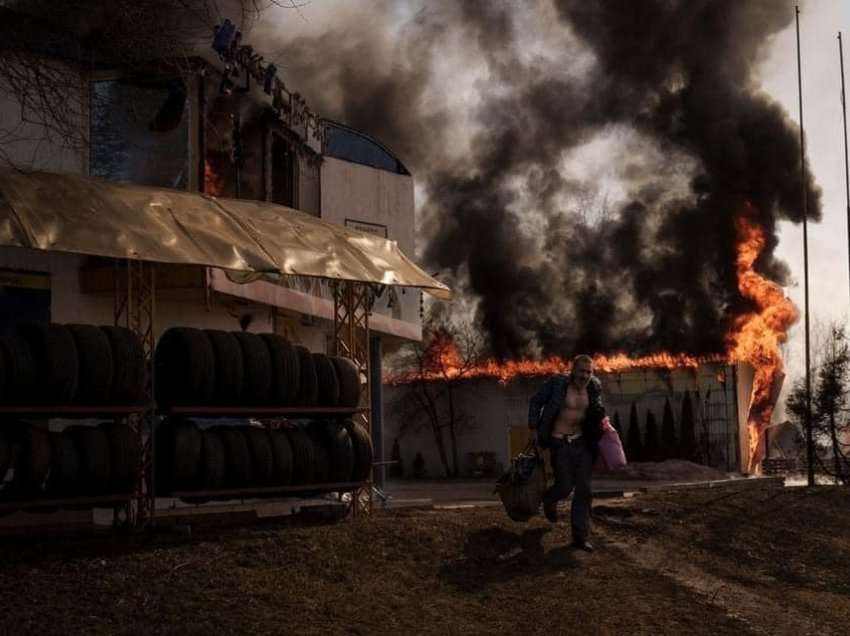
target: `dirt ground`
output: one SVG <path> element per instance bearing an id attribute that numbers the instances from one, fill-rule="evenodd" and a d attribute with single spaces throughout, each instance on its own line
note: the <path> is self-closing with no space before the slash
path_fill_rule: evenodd
<path id="1" fill-rule="evenodd" d="M 69 539 L 1 539 L 0 557 L 0 632 L 9 634 L 132 633 L 431 634 L 846 634 L 850 615 L 850 489 L 822 487 L 810 490 L 800 488 L 720 489 L 647 494 L 627 499 L 605 499 L 594 505 L 594 554 L 567 549 L 568 522 L 551 525 L 541 517 L 527 524 L 510 522 L 499 507 L 390 511 L 328 525 L 281 524 L 137 536 L 110 535 Z"/>

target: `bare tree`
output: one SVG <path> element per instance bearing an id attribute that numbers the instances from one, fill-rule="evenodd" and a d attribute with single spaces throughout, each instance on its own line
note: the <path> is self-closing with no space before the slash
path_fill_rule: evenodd
<path id="1" fill-rule="evenodd" d="M 453 321 L 430 314 L 423 325 L 423 337 L 422 342 L 408 346 L 395 363 L 401 383 L 406 388 L 394 407 L 402 422 L 402 429 L 426 425 L 431 431 L 445 474 L 456 478 L 460 473 L 457 438 L 460 430 L 469 423 L 469 418 L 457 404 L 457 392 L 459 384 L 468 378 L 472 370 L 480 361 L 483 350 L 481 335 L 468 323 Z"/>
<path id="2" fill-rule="evenodd" d="M 832 324 L 828 336 L 821 346 L 815 368 L 815 381 L 812 391 L 812 409 L 811 420 L 817 443 L 827 448 L 832 460 L 831 466 L 818 459 L 821 463 L 821 469 L 833 476 L 837 483 L 846 484 L 850 482 L 848 471 L 848 454 L 850 446 L 847 439 L 850 434 L 850 420 L 848 416 L 848 391 L 850 387 L 850 344 L 843 326 Z M 806 406 L 805 381 L 801 378 L 794 383 L 786 402 L 787 410 L 801 422 L 805 421 Z"/>
<path id="3" fill-rule="evenodd" d="M 200 47 L 212 41 L 215 27 L 228 17 L 246 31 L 257 20 L 263 10 L 273 6 L 296 9 L 304 4 L 295 0 L 115 0 L 108 2 L 89 0 L 14 0 L 0 3 L 0 92 L 19 107 L 21 116 L 15 121 L 0 122 L 0 160 L 10 164 L 10 147 L 23 142 L 36 149 L 43 143 L 76 151 L 85 150 L 89 144 L 87 121 L 91 96 L 86 82 L 93 72 L 107 67 L 127 73 L 155 68 L 168 70 L 184 78 L 194 71 L 193 59 Z"/>

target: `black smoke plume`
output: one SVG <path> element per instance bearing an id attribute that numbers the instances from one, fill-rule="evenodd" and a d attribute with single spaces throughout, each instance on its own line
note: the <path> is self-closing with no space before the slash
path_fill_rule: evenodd
<path id="1" fill-rule="evenodd" d="M 733 318 L 753 308 L 738 292 L 735 268 L 735 220 L 750 205 L 768 243 L 756 266 L 759 272 L 780 284 L 787 283 L 788 269 L 773 257 L 778 220 L 801 221 L 798 129 L 779 105 L 759 90 L 753 73 L 771 37 L 794 22 L 793 4 L 784 0 L 605 0 L 542 0 L 534 4 L 484 1 L 430 3 L 393 31 L 377 9 L 320 37 L 296 39 L 284 48 L 280 66 L 320 112 L 371 133 L 396 151 L 426 188 L 423 259 L 427 267 L 447 273 L 455 285 L 477 299 L 477 318 L 498 357 L 625 351 L 633 355 L 662 350 L 695 354 L 721 353 Z M 450 152 L 457 129 L 449 125 L 458 113 L 436 105 L 432 95 L 455 88 L 440 75 L 451 50 L 462 64 L 466 56 L 483 61 L 484 75 L 476 82 L 477 100 L 468 107 L 473 132 L 462 152 Z M 564 165 L 570 154 L 606 134 L 608 158 L 626 188 L 624 202 L 614 209 L 604 203 L 601 185 L 574 177 Z M 548 15 L 546 47 L 538 52 L 529 14 Z M 820 193 L 807 169 L 808 212 L 812 220 L 820 218 Z"/>

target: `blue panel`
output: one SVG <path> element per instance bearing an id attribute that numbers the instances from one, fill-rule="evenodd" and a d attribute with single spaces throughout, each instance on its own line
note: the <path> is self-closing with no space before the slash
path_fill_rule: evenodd
<path id="1" fill-rule="evenodd" d="M 327 130 L 327 141 L 325 149 L 325 155 L 380 169 L 399 174 L 410 174 L 401 161 L 379 143 L 362 133 L 343 127 L 326 122 Z"/>

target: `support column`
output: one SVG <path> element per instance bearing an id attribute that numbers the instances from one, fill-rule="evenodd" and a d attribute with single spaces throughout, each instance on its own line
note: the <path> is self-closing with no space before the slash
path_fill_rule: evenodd
<path id="1" fill-rule="evenodd" d="M 373 483 L 383 491 L 385 484 L 385 467 L 383 421 L 384 412 L 383 407 L 382 374 L 382 342 L 380 337 L 375 336 L 370 338 L 371 410 L 371 436 L 374 453 L 374 461 L 379 463 L 373 470 Z"/>
<path id="2" fill-rule="evenodd" d="M 369 317 L 374 296 L 368 284 L 351 281 L 337 281 L 334 287 L 334 337 L 333 350 L 335 355 L 347 357 L 353 361 L 359 370 L 361 381 L 361 395 L 359 404 L 366 409 L 358 414 L 352 419 L 361 424 L 371 436 L 371 383 L 369 344 L 370 346 Z M 356 515 L 360 511 L 371 512 L 372 506 L 371 478 L 367 487 L 354 494 L 351 511 Z"/>
<path id="3" fill-rule="evenodd" d="M 153 357 L 155 346 L 154 320 L 155 316 L 155 265 L 149 262 L 129 260 L 116 260 L 114 272 L 114 325 L 129 328 L 141 341 L 145 358 L 145 381 L 144 412 L 131 415 L 128 419 L 128 423 L 138 437 L 141 452 L 140 456 L 139 479 L 136 490 L 136 500 L 126 512 L 128 522 L 137 526 L 152 523 L 155 513 L 153 474 L 154 433 L 153 370 Z"/>

